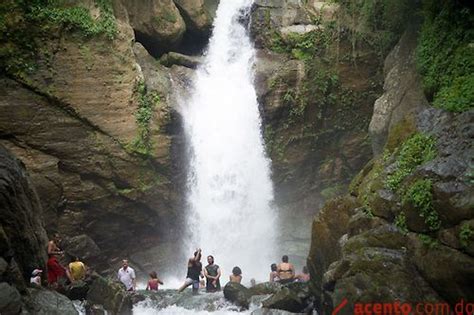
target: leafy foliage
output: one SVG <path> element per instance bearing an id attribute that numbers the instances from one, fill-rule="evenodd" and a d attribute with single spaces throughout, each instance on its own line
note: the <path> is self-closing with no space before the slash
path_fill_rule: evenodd
<path id="1" fill-rule="evenodd" d="M 386 186 L 390 189 L 395 191 L 399 188 L 402 181 L 420 165 L 431 160 L 436 156 L 435 139 L 420 133 L 417 133 L 403 143 L 399 152 L 396 162 L 396 168 L 393 173 L 388 175 L 386 179 Z"/>
<path id="2" fill-rule="evenodd" d="M 433 206 L 432 181 L 423 179 L 422 180 L 418 180 L 412 185 L 409 188 L 406 192 L 403 198 L 403 203 L 410 203 L 420 212 L 420 216 L 424 218 L 425 223 L 431 231 L 435 231 L 439 229 L 441 225 L 441 222 L 438 214 L 435 210 Z"/>
<path id="3" fill-rule="evenodd" d="M 401 33 L 406 26 L 406 22 L 410 16 L 414 2 L 409 0 L 387 0 L 383 1 L 371 0 L 334 0 L 341 6 L 341 12 L 344 16 L 345 24 L 349 25 L 349 29 L 353 50 L 355 50 L 358 43 L 364 43 L 369 45 L 376 50 L 379 56 L 383 57 L 395 43 Z"/>
<path id="4" fill-rule="evenodd" d="M 455 112 L 461 112 L 474 107 L 474 49 L 471 45 L 474 41 L 474 16 L 470 8 L 462 6 L 458 1 L 425 0 L 423 12 L 424 20 L 416 53 L 417 65 L 422 76 L 425 92 L 432 101 L 434 106 Z"/>
<path id="5" fill-rule="evenodd" d="M 470 240 L 471 242 L 474 237 L 474 231 L 468 223 L 464 223 L 461 227 L 459 234 L 459 238 L 461 245 L 461 246 L 465 248 L 469 246 Z"/>
<path id="6" fill-rule="evenodd" d="M 151 153 L 152 147 L 152 142 L 150 128 L 150 124 L 153 114 L 154 109 L 161 100 L 161 98 L 159 94 L 155 92 L 148 92 L 145 82 L 141 81 L 136 84 L 135 92 L 138 96 L 139 107 L 135 113 L 136 122 L 138 126 L 138 135 L 133 141 L 131 145 L 132 150 L 141 154 L 148 155 Z"/>
<path id="7" fill-rule="evenodd" d="M 35 61 L 38 48 L 38 42 L 48 37 L 52 32 L 56 33 L 58 28 L 77 33 L 85 37 L 104 35 L 109 39 L 113 39 L 117 32 L 116 24 L 112 9 L 111 0 L 95 0 L 100 12 L 99 18 L 93 18 L 87 8 L 80 6 L 69 6 L 63 5 L 63 1 L 45 0 L 5 0 L 0 3 L 0 68 L 15 76 L 20 77 L 35 70 Z"/>
<path id="8" fill-rule="evenodd" d="M 404 212 L 401 212 L 395 219 L 395 224 L 400 231 L 404 234 L 407 234 L 408 232 L 408 228 L 406 220 L 406 216 Z"/>

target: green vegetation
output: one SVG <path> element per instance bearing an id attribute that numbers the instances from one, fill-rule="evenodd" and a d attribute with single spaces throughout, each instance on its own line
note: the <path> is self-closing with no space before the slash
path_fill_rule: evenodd
<path id="1" fill-rule="evenodd" d="M 100 11 L 100 16 L 96 19 L 93 18 L 87 8 L 80 6 L 66 7 L 58 6 L 57 1 L 47 0 L 32 6 L 28 16 L 31 20 L 40 23 L 47 23 L 46 25 L 60 26 L 67 31 L 76 31 L 87 37 L 103 34 L 109 39 L 113 39 L 117 32 L 115 20 L 110 0 L 96 0 L 96 5 Z"/>
<path id="2" fill-rule="evenodd" d="M 438 240 L 435 239 L 428 235 L 424 234 L 418 234 L 419 239 L 423 242 L 423 244 L 431 249 L 435 248 L 440 245 L 439 244 Z"/>
<path id="3" fill-rule="evenodd" d="M 153 17 L 156 24 L 160 27 L 166 27 L 166 25 L 170 23 L 173 24 L 177 22 L 178 21 L 177 16 L 174 12 L 169 9 L 165 7 L 165 11 L 163 12 L 161 12 L 160 16 Z"/>
<path id="4" fill-rule="evenodd" d="M 422 76 L 425 92 L 435 107 L 441 108 L 455 112 L 461 112 L 474 107 L 474 15 L 470 8 L 463 6 L 457 1 L 425 0 L 423 10 L 424 21 L 420 35 L 416 53 L 417 65 Z"/>
<path id="5" fill-rule="evenodd" d="M 321 194 L 326 200 L 329 199 L 333 198 L 339 195 L 342 195 L 345 189 L 345 185 L 339 184 L 335 184 L 337 185 L 327 187 L 322 190 L 321 193 Z"/>
<path id="6" fill-rule="evenodd" d="M 406 26 L 406 22 L 413 11 L 413 5 L 414 1 L 406 0 L 386 0 L 382 1 L 370 0 L 335 0 L 340 6 L 341 10 L 340 15 L 343 24 L 348 26 L 350 34 L 350 39 L 354 56 L 356 54 L 357 46 L 361 44 L 367 44 L 377 52 L 380 57 L 383 57 L 395 43 L 398 39 L 399 35 Z"/>
<path id="7" fill-rule="evenodd" d="M 417 181 L 409 187 L 403 197 L 403 204 L 410 203 L 419 211 L 421 217 L 423 217 L 426 224 L 430 231 L 436 231 L 441 227 L 441 222 L 438 214 L 433 207 L 432 180 L 422 179 Z"/>
<path id="8" fill-rule="evenodd" d="M 398 190 L 402 181 L 420 165 L 431 160 L 436 156 L 435 139 L 420 133 L 417 133 L 405 141 L 402 145 L 398 154 L 395 171 L 387 176 L 385 184 L 390 189 L 394 191 Z"/>
<path id="9" fill-rule="evenodd" d="M 11 75 L 24 78 L 29 73 L 33 72 L 36 67 L 36 60 L 40 42 L 44 44 L 52 34 L 57 34 L 59 29 L 77 33 L 86 38 L 93 36 L 104 35 L 108 39 L 113 39 L 117 32 L 115 20 L 112 9 L 111 0 L 96 0 L 96 5 L 101 13 L 97 19 L 93 18 L 87 8 L 79 6 L 66 6 L 65 1 L 41 0 L 6 0 L 0 2 L 0 68 Z"/>
<path id="10" fill-rule="evenodd" d="M 401 212 L 395 219 L 395 224 L 400 231 L 404 234 L 407 234 L 408 232 L 408 227 L 406 221 L 406 216 L 404 212 Z"/>
<path id="11" fill-rule="evenodd" d="M 136 85 L 135 92 L 138 96 L 139 107 L 137 111 L 135 112 L 136 122 L 138 126 L 138 134 L 131 144 L 130 149 L 141 154 L 146 155 L 150 155 L 152 148 L 152 141 L 151 137 L 150 124 L 154 109 L 161 100 L 160 95 L 156 92 L 148 92 L 145 82 L 141 81 Z"/>
<path id="12" fill-rule="evenodd" d="M 470 243 L 474 238 L 474 230 L 468 223 L 464 223 L 461 227 L 459 234 L 459 239 L 462 247 L 464 248 L 468 247 Z"/>
<path id="13" fill-rule="evenodd" d="M 312 58 L 317 54 L 324 52 L 328 47 L 335 35 L 335 23 L 325 24 L 324 30 L 314 30 L 303 34 L 293 33 L 289 33 L 284 36 L 277 32 L 271 32 L 269 48 L 275 52 L 291 54 L 295 58 L 301 60 L 307 60 Z"/>

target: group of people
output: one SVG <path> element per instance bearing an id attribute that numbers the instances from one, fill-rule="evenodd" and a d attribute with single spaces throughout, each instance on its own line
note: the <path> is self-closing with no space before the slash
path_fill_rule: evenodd
<path id="1" fill-rule="evenodd" d="M 221 289 L 220 281 L 221 273 L 220 267 L 216 264 L 212 255 L 207 256 L 207 265 L 203 268 L 201 263 L 202 253 L 202 249 L 197 249 L 194 253 L 193 257 L 189 258 L 187 268 L 187 274 L 183 285 L 177 290 L 181 292 L 187 287 L 192 286 L 193 293 L 196 294 L 205 281 L 206 292 L 213 292 L 220 291 Z M 302 274 L 296 274 L 293 264 L 289 263 L 289 259 L 287 255 L 283 255 L 282 261 L 279 265 L 275 264 L 271 264 L 270 282 L 279 282 L 283 284 L 295 281 L 301 282 L 305 282 L 309 281 L 310 277 L 307 267 L 303 267 L 303 271 Z M 229 276 L 229 282 L 241 283 L 242 279 L 242 269 L 236 265 Z M 251 284 L 255 286 L 255 280 L 251 278 Z M 154 281 L 153 276 L 150 281 Z M 156 279 L 156 273 L 153 273 Z"/>
<path id="2" fill-rule="evenodd" d="M 78 257 L 74 257 L 66 267 L 59 261 L 64 259 L 64 251 L 61 250 L 60 245 L 61 238 L 58 234 L 54 234 L 54 236 L 48 243 L 47 251 L 48 255 L 47 268 L 47 282 L 50 287 L 56 289 L 62 289 L 68 282 L 73 283 L 77 281 L 85 279 L 88 269 L 84 263 Z M 216 264 L 212 255 L 207 256 L 207 264 L 204 268 L 201 263 L 202 253 L 202 249 L 197 249 L 192 257 L 188 259 L 186 278 L 183 285 L 177 290 L 181 292 L 187 287 L 192 286 L 193 295 L 197 293 L 200 287 L 205 287 L 207 292 L 216 292 L 221 290 L 220 277 L 221 279 L 221 268 Z M 294 265 L 290 263 L 287 255 L 283 255 L 281 264 L 272 263 L 269 282 L 278 282 L 283 284 L 295 281 L 304 282 L 308 282 L 310 277 L 306 267 L 303 267 L 303 272 L 296 275 Z M 127 291 L 135 291 L 137 287 L 135 271 L 128 263 L 128 260 L 123 260 L 122 265 L 117 274 L 117 278 L 125 287 Z M 159 285 L 163 285 L 163 281 L 158 278 L 157 273 L 154 271 L 149 274 L 150 278 L 147 284 L 146 290 L 158 290 Z M 242 269 L 236 265 L 229 276 L 229 282 L 241 283 L 242 279 Z M 41 287 L 43 270 L 37 268 L 32 271 L 30 282 Z M 255 280 L 251 278 L 251 285 L 255 285 Z"/>
<path id="3" fill-rule="evenodd" d="M 50 287 L 56 289 L 62 289 L 68 282 L 71 283 L 85 279 L 87 271 L 86 265 L 76 256 L 72 258 L 66 267 L 59 261 L 64 259 L 64 251 L 62 251 L 59 245 L 61 241 L 59 234 L 54 234 L 53 238 L 48 243 L 47 250 L 48 258 L 46 266 L 47 268 L 47 282 Z M 42 285 L 42 278 L 43 270 L 37 268 L 32 271 L 30 279 L 30 283 L 40 286 Z"/>

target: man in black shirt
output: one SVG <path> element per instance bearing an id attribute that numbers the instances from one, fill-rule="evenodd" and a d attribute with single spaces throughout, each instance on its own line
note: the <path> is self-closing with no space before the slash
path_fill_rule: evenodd
<path id="1" fill-rule="evenodd" d="M 197 294 L 198 293 L 199 285 L 199 277 L 203 277 L 202 270 L 202 265 L 200 261 L 201 259 L 201 249 L 198 249 L 194 254 L 194 256 L 188 260 L 188 267 L 187 274 L 185 282 L 178 290 L 178 292 L 182 292 L 185 288 L 191 285 L 192 285 L 193 294 Z"/>

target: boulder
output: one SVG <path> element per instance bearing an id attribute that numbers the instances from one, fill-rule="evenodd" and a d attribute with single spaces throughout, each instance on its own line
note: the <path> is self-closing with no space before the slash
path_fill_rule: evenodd
<path id="1" fill-rule="evenodd" d="M 248 289 L 251 296 L 258 295 L 262 295 L 271 294 L 275 293 L 280 290 L 282 286 L 280 283 L 276 282 L 263 282 L 265 283 L 260 283 Z"/>
<path id="2" fill-rule="evenodd" d="M 470 301 L 474 299 L 474 288 L 471 283 L 474 283 L 474 258 L 462 252 L 443 245 L 438 245 L 431 248 L 427 246 L 415 235 L 410 238 L 414 245 L 414 254 L 413 259 L 416 266 L 423 278 L 446 300 L 453 306 L 459 301 L 460 297 Z"/>
<path id="3" fill-rule="evenodd" d="M 90 285 L 90 288 L 87 294 L 87 299 L 89 303 L 93 304 L 103 305 L 106 310 L 111 312 L 115 314 L 122 312 L 131 312 L 132 306 L 131 299 L 125 290 L 124 286 L 120 283 L 111 281 L 101 277 L 95 278 Z"/>
<path id="4" fill-rule="evenodd" d="M 193 56 L 190 56 L 174 52 L 169 52 L 161 57 L 160 59 L 160 63 L 167 67 L 171 67 L 172 65 L 176 65 L 183 66 L 189 68 L 196 69 L 202 62 L 202 58 Z"/>
<path id="5" fill-rule="evenodd" d="M 133 0 L 123 2 L 128 13 L 130 23 L 135 31 L 137 40 L 140 42 L 154 54 L 159 54 L 179 43 L 186 29 L 186 25 L 180 13 L 173 0 L 161 0 L 157 1 L 147 0 L 145 1 Z"/>
<path id="6" fill-rule="evenodd" d="M 71 300 L 64 296 L 54 291 L 52 291 L 42 288 L 28 288 L 28 295 L 23 297 L 24 302 L 27 310 L 33 314 L 40 315 L 79 315 L 79 314 Z"/>
<path id="7" fill-rule="evenodd" d="M 261 302 L 264 308 L 275 309 L 283 310 L 291 312 L 303 312 L 310 304 L 309 300 L 310 296 L 308 285 L 307 283 L 292 283 L 283 287 L 278 291 L 267 299 Z"/>
<path id="8" fill-rule="evenodd" d="M 86 260 L 94 257 L 99 255 L 101 251 L 95 242 L 87 235 L 82 234 L 73 237 L 67 238 L 64 242 L 64 249 L 66 253 L 73 257 L 76 256 L 80 258 L 80 260 Z"/>
<path id="9" fill-rule="evenodd" d="M 89 289 L 89 285 L 84 281 L 77 281 L 73 283 L 66 287 L 65 294 L 69 299 L 74 300 L 82 300 L 80 301 L 86 300 Z"/>
<path id="10" fill-rule="evenodd" d="M 187 30 L 189 30 L 194 33 L 205 35 L 209 34 L 212 24 L 212 19 L 210 13 L 206 9 L 205 0 L 196 0 L 192 1 L 186 0 L 173 0 L 176 5 L 179 9 L 185 21 Z"/>
<path id="11" fill-rule="evenodd" d="M 250 294 L 249 289 L 242 285 L 237 283 L 232 282 L 228 282 L 225 286 L 223 291 L 224 295 L 225 298 L 231 302 L 245 309 L 248 309 L 250 300 Z"/>
<path id="12" fill-rule="evenodd" d="M 16 288 L 7 283 L 3 282 L 0 285 L 0 314 L 11 315 L 15 315 L 20 313 L 21 309 L 21 298 L 20 294 Z"/>

